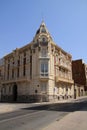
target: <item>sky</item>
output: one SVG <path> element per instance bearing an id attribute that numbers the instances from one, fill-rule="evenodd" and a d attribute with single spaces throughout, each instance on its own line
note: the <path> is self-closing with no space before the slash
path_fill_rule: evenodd
<path id="1" fill-rule="evenodd" d="M 55 43 L 67 52 L 71 54 L 73 60 L 79 59 L 83 59 L 84 62 L 87 63 L 87 0 L 0 0 L 0 58 L 1 58 L 14 50 L 14 49 L 19 48 L 31 42 L 32 41 L 34 36 L 42 21 L 43 19 Z"/>

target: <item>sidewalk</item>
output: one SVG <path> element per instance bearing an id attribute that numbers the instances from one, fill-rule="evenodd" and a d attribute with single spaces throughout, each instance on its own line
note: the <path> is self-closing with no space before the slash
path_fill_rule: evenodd
<path id="1" fill-rule="evenodd" d="M 63 103 L 70 102 L 74 102 L 79 101 L 80 98 L 81 100 L 87 97 L 85 96 L 81 97 L 79 97 L 76 99 L 65 100 L 54 102 L 49 102 L 35 103 L 0 103 L 0 114 L 10 112 L 23 108 L 37 106 L 46 104 L 59 103 Z"/>
<path id="2" fill-rule="evenodd" d="M 42 130 L 87 130 L 87 111 L 76 111 L 78 112 L 73 112 L 69 114 L 63 118 L 59 121 L 56 121 L 51 124 L 47 127 Z"/>
<path id="3" fill-rule="evenodd" d="M 56 121 L 50 124 L 50 125 L 43 129 L 44 130 L 87 130 L 87 108 L 84 109 L 80 111 L 76 111 L 69 114 L 64 117 L 58 121 Z M 24 103 L 23 104 L 21 103 L 17 104 L 7 103 L 0 103 L 0 114 L 14 111 L 19 109 L 28 107 L 37 106 L 45 104 L 50 104 L 53 102 L 49 103 L 51 102 L 45 102 L 43 103 L 30 103 L 32 104 L 26 103 L 28 104 Z M 86 96 L 84 97 L 79 97 L 76 99 L 62 101 L 54 102 L 52 103 L 63 103 L 67 102 L 65 103 L 70 102 L 79 102 L 79 100 L 82 100 L 86 98 Z"/>
<path id="4" fill-rule="evenodd" d="M 51 124 L 42 130 L 87 130 L 87 108 L 84 108 L 84 109 L 80 111 L 76 111 L 69 114 L 64 117 L 58 121 L 56 121 Z M 81 97 L 83 98 L 79 98 L 75 100 L 72 101 L 79 101 L 79 99 L 82 99 L 86 97 Z"/>
<path id="5" fill-rule="evenodd" d="M 23 108 L 27 108 L 41 105 L 42 105 L 46 103 L 41 104 L 43 103 L 0 103 L 0 114 L 6 113 L 14 111 L 19 110 Z"/>

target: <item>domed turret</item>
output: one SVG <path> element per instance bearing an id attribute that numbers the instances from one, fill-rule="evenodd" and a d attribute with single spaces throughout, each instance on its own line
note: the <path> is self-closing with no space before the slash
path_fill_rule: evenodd
<path id="1" fill-rule="evenodd" d="M 48 33 L 48 31 L 44 22 L 43 20 L 39 28 L 36 33 L 36 35 L 40 34 L 41 33 Z"/>
<path id="2" fill-rule="evenodd" d="M 39 44 L 42 45 L 47 45 L 48 44 L 51 39 L 52 41 L 52 38 L 49 32 L 48 31 L 48 30 L 43 20 L 39 28 L 36 32 L 36 34 L 34 38 L 33 39 L 33 46 L 35 47 L 39 45 Z"/>

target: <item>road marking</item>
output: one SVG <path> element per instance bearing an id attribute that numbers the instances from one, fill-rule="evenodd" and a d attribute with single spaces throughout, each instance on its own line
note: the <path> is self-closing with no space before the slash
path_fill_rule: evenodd
<path id="1" fill-rule="evenodd" d="M 32 115 L 40 113 L 44 111 L 44 110 L 40 111 L 37 111 L 33 113 L 23 115 L 15 117 L 13 117 L 9 119 L 5 119 L 0 121 L 0 123 L 2 123 L 12 120 L 17 119 L 23 117 L 32 116 Z"/>

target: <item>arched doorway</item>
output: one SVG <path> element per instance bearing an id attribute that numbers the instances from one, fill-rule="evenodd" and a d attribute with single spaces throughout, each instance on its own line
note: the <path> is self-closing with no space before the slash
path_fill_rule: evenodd
<path id="1" fill-rule="evenodd" d="M 13 89 L 13 101 L 17 101 L 17 84 L 14 84 Z"/>

